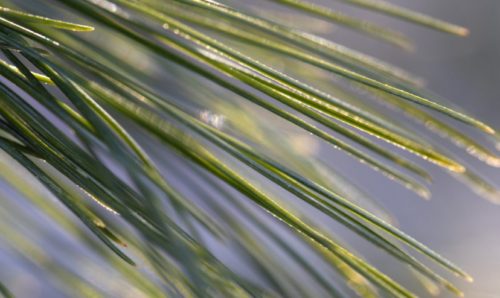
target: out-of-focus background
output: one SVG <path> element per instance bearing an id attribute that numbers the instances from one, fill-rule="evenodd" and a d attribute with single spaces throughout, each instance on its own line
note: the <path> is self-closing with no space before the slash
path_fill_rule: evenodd
<path id="1" fill-rule="evenodd" d="M 390 2 L 468 27 L 472 33 L 466 38 L 458 38 L 344 5 L 332 0 L 315 1 L 333 8 L 341 8 L 344 12 L 369 19 L 404 32 L 415 40 L 416 47 L 414 52 L 407 52 L 351 31 L 318 21 L 311 22 L 311 26 L 319 26 L 321 34 L 337 42 L 395 64 L 425 79 L 428 88 L 466 111 L 496 128 L 500 128 L 500 2 L 493 0 L 421 0 L 417 1 L 403 0 L 390 0 Z M 327 162 L 334 164 L 336 170 L 351 178 L 395 216 L 401 229 L 461 266 L 475 278 L 475 283 L 458 282 L 460 288 L 465 291 L 466 297 L 477 298 L 487 298 L 500 297 L 500 207 L 480 198 L 469 189 L 443 171 L 431 166 L 430 171 L 435 179 L 431 188 L 433 195 L 432 201 L 424 201 L 402 187 L 388 183 L 385 177 L 378 175 L 339 152 L 329 153 Z M 37 278 L 42 273 L 17 257 L 2 253 L 0 257 L 0 279 L 16 291 L 31 297 L 60 297 L 55 295 L 52 288 Z M 340 233 L 343 239 L 380 269 L 423 297 L 428 296 L 414 281 L 414 276 L 402 271 L 393 258 L 374 250 L 372 246 L 348 233 Z M 500 186 L 500 170 L 489 167 L 469 157 L 443 140 L 442 145 L 461 156 L 473 167 L 498 186 Z M 68 249 L 80 250 L 79 244 L 73 240 L 58 239 Z M 279 6 L 268 5 L 268 1 L 258 0 L 270 8 L 266 13 L 280 15 Z M 58 245 L 48 238 L 43 240 L 50 249 L 58 249 Z M 94 274 L 98 272 L 83 264 L 77 264 L 81 270 L 88 270 Z M 44 238 L 41 234 L 35 235 L 37 231 L 25 231 L 30 236 Z M 17 274 L 29 270 L 35 272 L 34 276 Z M 475 134 L 466 127 L 458 125 L 463 130 Z M 240 3 L 244 0 L 233 0 L 227 2 Z M 449 293 L 443 292 L 440 297 L 448 297 Z M 66 262 L 72 262 L 70 253 Z M 34 215 L 34 220 L 43 220 Z M 402 117 L 400 121 L 410 121 Z M 52 229 L 57 234 L 57 226 Z M 82 250 L 81 254 L 91 254 Z M 125 293 L 133 297 L 134 293 Z"/>
<path id="2" fill-rule="evenodd" d="M 449 36 L 372 14 L 366 13 L 372 20 L 378 20 L 382 23 L 389 24 L 415 38 L 417 47 L 415 53 L 408 54 L 396 49 L 362 37 L 354 39 L 353 34 L 339 33 L 339 38 L 343 43 L 399 65 L 425 78 L 428 88 L 496 127 L 500 126 L 500 2 L 492 0 L 469 1 L 465 0 L 423 0 L 419 1 L 393 0 L 391 2 L 460 24 L 470 29 L 470 37 L 463 39 Z M 473 284 L 461 283 L 467 297 L 480 298 L 500 297 L 500 207 L 483 200 L 452 178 L 435 169 L 432 173 L 435 177 L 435 183 L 431 188 L 434 198 L 428 202 L 419 200 L 402 189 L 388 188 L 375 176 L 359 177 L 360 181 L 389 207 L 398 220 L 402 229 L 462 266 L 474 276 L 475 280 Z M 500 170 L 472 162 L 473 166 L 498 185 L 500 180 Z M 389 259 L 382 256 L 373 256 L 373 262 L 390 270 Z M 356 170 L 346 165 L 345 170 L 351 171 L 350 175 L 356 175 Z M 321 1 L 325 4 L 334 5 L 333 1 Z M 361 15 L 358 10 L 352 10 L 352 14 Z M 336 31 L 331 36 L 335 38 Z"/>

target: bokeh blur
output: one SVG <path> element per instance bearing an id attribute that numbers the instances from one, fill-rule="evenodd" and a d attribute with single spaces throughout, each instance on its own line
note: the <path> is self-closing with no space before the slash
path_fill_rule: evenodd
<path id="1" fill-rule="evenodd" d="M 345 36 L 346 44 L 359 47 L 385 60 L 389 60 L 425 78 L 428 88 L 445 97 L 455 104 L 497 127 L 500 127 L 500 90 L 498 86 L 500 79 L 500 3 L 493 0 L 465 1 L 445 0 L 405 1 L 400 0 L 392 2 L 460 24 L 470 29 L 471 33 L 467 39 L 454 38 L 413 26 L 398 22 L 390 22 L 381 17 L 383 23 L 392 24 L 416 39 L 417 47 L 415 53 L 410 54 L 364 40 L 351 40 L 352 36 Z M 497 230 L 500 225 L 499 207 L 481 199 L 465 187 L 448 176 L 434 171 L 436 179 L 432 188 L 433 199 L 429 202 L 417 200 L 403 191 L 387 190 L 379 181 L 375 181 L 371 176 L 361 177 L 365 186 L 369 186 L 394 214 L 404 230 L 467 268 L 475 278 L 474 283 L 462 285 L 467 297 L 481 298 L 500 297 L 500 235 Z M 500 178 L 499 170 L 470 161 L 473 165 L 498 185 Z M 384 265 L 387 260 L 375 257 L 374 262 Z"/>
<path id="2" fill-rule="evenodd" d="M 320 4 L 341 9 L 346 13 L 397 29 L 415 40 L 414 51 L 406 51 L 323 21 L 295 15 L 289 10 L 265 0 L 231 0 L 224 3 L 263 8 L 255 13 L 278 18 L 339 43 L 392 63 L 422 78 L 427 88 L 443 97 L 443 103 L 458 107 L 500 130 L 500 2 L 496 0 L 419 0 L 390 0 L 390 2 L 467 27 L 470 31 L 470 36 L 463 38 L 451 36 L 330 0 L 314 1 Z M 307 134 L 298 135 L 290 141 L 304 155 L 315 154 L 358 185 L 388 212 L 401 229 L 461 266 L 475 278 L 474 283 L 456 282 L 469 298 L 489 298 L 500 297 L 500 206 L 486 200 L 442 170 L 432 166 L 427 167 L 434 178 L 431 188 L 432 199 L 427 201 L 368 169 L 341 152 L 334 152 Z M 34 192 L 35 203 L 22 203 L 23 194 L 9 187 L 5 181 L 0 181 L 0 272 L 0 281 L 20 297 L 72 297 L 77 292 L 77 297 L 95 297 L 94 286 L 110 297 L 129 297 L 154 296 L 154 292 L 141 291 L 123 286 L 125 280 L 136 276 L 125 268 L 121 276 L 109 276 L 116 273 L 102 264 L 102 259 L 79 242 L 86 237 L 70 237 L 62 232 L 63 227 L 78 230 L 64 217 L 54 216 L 61 221 L 50 221 L 40 212 L 44 207 L 44 200 L 51 200 L 60 212 L 67 214 L 41 186 L 34 189 L 23 186 L 23 172 L 3 176 L 13 178 L 20 188 Z M 385 253 L 373 249 L 373 246 L 344 230 L 335 230 L 336 234 L 369 261 L 422 297 L 429 296 L 415 280 L 415 276 Z M 495 185 L 500 188 L 500 170 L 486 165 L 465 154 L 448 141 L 437 137 L 435 143 L 456 154 Z M 200 113 L 200 119 L 217 128 L 238 120 L 226 115 L 205 110 Z M 303 74 L 304 70 L 295 64 L 275 59 L 267 62 L 286 71 Z M 422 127 L 395 113 L 396 125 L 401 124 L 423 131 Z M 2 172 L 17 167 L 1 152 L 0 163 Z M 156 83 L 166 90 L 179 84 L 174 75 L 164 83 L 160 78 Z M 481 140 L 484 136 L 450 120 L 458 128 Z M 52 266 L 50 261 L 53 256 L 61 259 L 65 267 Z M 58 279 L 48 279 L 41 268 L 54 271 Z M 153 62 L 144 57 L 141 67 L 149 68 Z M 25 7 L 31 5 L 34 0 L 20 0 Z M 444 290 L 438 297 L 454 297 Z M 34 246 L 27 240 L 35 240 L 41 247 Z M 239 264 L 235 257 L 228 257 L 235 265 Z M 10 208 L 15 208 L 20 213 L 9 213 Z M 11 247 L 11 243 L 16 243 L 17 252 Z M 190 93 L 178 91 L 180 97 Z M 15 231 L 3 227 L 17 226 Z M 218 89 L 210 91 L 216 95 L 220 93 Z M 68 287 L 66 282 L 75 292 L 68 291 Z"/>

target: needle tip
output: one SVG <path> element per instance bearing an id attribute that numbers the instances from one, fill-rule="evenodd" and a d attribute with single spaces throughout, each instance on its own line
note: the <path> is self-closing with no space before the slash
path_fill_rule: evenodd
<path id="1" fill-rule="evenodd" d="M 469 35 L 470 34 L 470 30 L 466 28 L 459 28 L 457 32 L 459 36 L 465 37 Z"/>

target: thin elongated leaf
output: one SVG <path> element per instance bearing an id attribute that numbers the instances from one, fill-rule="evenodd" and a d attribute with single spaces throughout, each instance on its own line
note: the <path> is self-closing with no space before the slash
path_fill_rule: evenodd
<path id="1" fill-rule="evenodd" d="M 302 214 L 302 206 L 338 224 L 415 272 L 424 285 L 440 286 L 459 296 L 463 294 L 453 283 L 426 265 L 419 257 L 471 282 L 472 278 L 463 269 L 367 210 L 365 194 L 344 183 L 336 164 L 329 164 L 311 143 L 305 154 L 293 139 L 295 132 L 315 135 L 303 143 L 324 141 L 426 198 L 431 194 L 420 179 L 431 180 L 428 171 L 398 152 L 377 143 L 374 137 L 443 167 L 493 201 L 498 200 L 498 190 L 448 151 L 400 124 L 362 100 L 353 99 L 353 93 L 373 96 L 425 124 L 490 165 L 497 166 L 497 156 L 482 144 L 426 112 L 426 108 L 476 128 L 494 138 L 496 130 L 423 89 L 418 78 L 397 67 L 315 35 L 284 25 L 278 17 L 260 17 L 248 12 L 253 3 L 234 3 L 229 6 L 213 0 L 106 0 L 43 0 L 39 6 L 8 0 L 0 9 L 0 48 L 6 61 L 0 60 L 0 149 L 28 172 L 27 181 L 18 181 L 19 176 L 1 175 L 33 203 L 95 251 L 99 258 L 86 263 L 117 276 L 144 296 L 226 297 L 323 296 L 348 296 L 330 274 L 346 282 L 352 293 L 364 297 L 416 297 L 409 290 L 363 259 L 339 239 L 336 229 L 320 227 L 309 212 Z M 117 279 L 93 281 L 60 257 L 46 253 L 38 238 L 18 237 L 14 221 L 26 218 L 26 226 L 37 224 L 25 207 L 2 201 L 2 208 L 21 210 L 12 215 L 2 210 L 2 237 L 22 254 L 35 253 L 32 263 L 53 276 L 64 294 L 71 288 L 91 296 L 121 296 L 107 291 Z M 298 14 L 311 14 L 405 47 L 408 39 L 396 32 L 304 0 L 272 0 L 295 9 Z M 369 0 L 341 0 L 351 4 L 456 35 L 466 35 L 466 29 L 382 2 Z M 69 31 L 90 31 L 94 28 L 24 13 L 23 9 L 44 9 L 68 12 L 87 23 L 98 23 L 99 32 L 79 35 Z M 59 217 L 55 205 L 25 186 L 36 180 L 72 212 Z M 233 250 L 242 262 L 234 272 L 225 249 Z M 241 271 L 257 274 L 264 280 L 254 281 Z M 132 267 L 128 252 L 136 258 L 140 271 Z M 301 271 L 288 270 L 289 261 Z M 353 85 L 361 88 L 347 91 L 341 89 Z M 292 123 L 293 133 L 282 129 Z M 50 267 L 43 259 L 54 258 Z M 247 120 L 236 124 L 240 114 Z M 45 228 L 40 226 L 30 232 L 37 233 Z M 179 165 L 189 165 L 184 174 Z"/>
<path id="2" fill-rule="evenodd" d="M 95 224 L 88 213 L 87 214 L 81 209 L 76 206 L 68 194 L 54 182 L 27 159 L 20 154 L 15 152 L 12 148 L 9 148 L 8 144 L 1 142 L 0 147 L 8 153 L 27 168 L 43 182 L 56 195 L 63 200 L 64 204 L 77 215 L 98 238 L 120 257 L 129 264 L 134 265 L 136 264 L 126 255 L 117 248 L 115 246 L 108 238 L 106 234 L 101 231 Z"/>
<path id="3" fill-rule="evenodd" d="M 383 129 L 378 128 L 366 121 L 360 122 L 359 116 L 349 115 L 347 111 L 343 110 L 336 110 L 338 107 L 331 106 L 331 102 L 326 103 L 322 101 L 317 102 L 319 98 L 328 101 L 324 94 L 309 86 L 301 84 L 295 80 L 273 70 L 264 65 L 250 59 L 213 40 L 208 39 L 204 36 L 200 36 L 187 27 L 172 20 L 176 25 L 169 24 L 168 28 L 181 35 L 179 27 L 196 35 L 188 38 L 193 39 L 200 38 L 200 44 L 205 46 L 209 45 L 209 50 L 212 45 L 217 49 L 229 54 L 230 59 L 237 63 L 243 63 L 244 66 L 248 66 L 264 75 L 269 75 L 271 79 L 276 80 L 281 84 L 285 84 L 290 88 L 290 92 L 311 104 L 316 108 L 322 109 L 322 111 L 349 123 L 358 122 L 357 127 L 366 131 L 374 133 L 375 135 L 392 143 L 401 146 L 409 151 L 421 156 L 430 161 L 458 172 L 463 171 L 464 168 L 445 157 L 429 150 L 410 140 L 403 139 L 399 136 L 391 136 L 391 133 Z M 166 17 L 159 15 L 152 11 L 147 10 L 147 13 L 160 17 L 162 21 L 166 21 Z M 275 89 L 280 87 L 270 82 L 266 83 L 272 84 Z M 185 33 L 181 33 L 186 37 L 191 36 Z M 376 133 L 371 129 L 378 129 Z"/>
<path id="4" fill-rule="evenodd" d="M 92 31 L 95 29 L 90 26 L 72 23 L 40 16 L 27 13 L 0 6 L 0 15 L 20 22 L 33 24 L 38 25 L 48 26 L 66 30 L 75 31 Z"/>
<path id="5" fill-rule="evenodd" d="M 359 152 L 340 142 L 335 140 L 327 135 L 318 131 L 317 129 L 306 124 L 307 129 L 311 131 L 312 130 L 335 145 L 338 146 L 364 161 L 369 161 L 375 168 L 387 173 L 389 177 L 402 181 L 403 184 L 409 188 L 414 190 L 422 196 L 427 198 L 429 195 L 425 188 L 405 178 L 384 166 Z M 369 145 L 369 143 L 361 138 L 357 138 L 346 130 L 332 122 L 327 121 L 326 118 L 322 118 L 327 122 L 329 127 L 341 132 L 342 134 L 347 135 L 351 138 L 355 138 L 357 142 L 362 142 L 365 146 L 368 145 L 370 149 L 390 159 L 416 173 L 423 175 L 421 170 L 401 159 L 397 158 L 389 153 Z M 293 118 L 300 123 L 302 122 L 295 117 L 292 117 L 290 114 L 286 114 L 288 119 Z M 316 120 L 321 119 L 321 115 L 316 114 L 312 114 Z M 279 110 L 267 104 L 268 108 L 270 106 L 272 110 L 279 112 Z M 447 164 L 446 158 L 437 157 L 443 159 L 443 163 Z M 259 100 L 259 104 L 263 105 L 263 101 Z M 241 94 L 243 92 L 239 91 L 237 92 Z"/>
<path id="6" fill-rule="evenodd" d="M 406 49 L 412 49 L 412 43 L 401 33 L 386 29 L 366 21 L 354 18 L 322 6 L 316 5 L 310 2 L 297 0 L 271 0 L 300 10 L 301 10 L 334 22 L 343 26 L 363 32 L 371 36 L 376 37 L 399 46 Z"/>
<path id="7" fill-rule="evenodd" d="M 38 73 L 32 73 L 35 78 L 40 81 L 47 84 L 52 84 L 52 81 L 46 76 L 42 75 Z M 2 60 L 0 60 L 0 64 L 4 65 L 4 66 L 8 67 L 16 73 L 21 75 L 21 73 L 18 69 L 18 68 L 12 65 L 10 65 L 4 61 Z"/>
<path id="8" fill-rule="evenodd" d="M 1 293 L 4 298 L 12 298 L 14 297 L 5 286 L 1 283 L 0 284 L 0 295 Z"/>
<path id="9" fill-rule="evenodd" d="M 215 13 L 230 20 L 237 20 L 237 21 L 271 34 L 281 39 L 287 40 L 293 44 L 304 48 L 313 52 L 318 52 L 331 58 L 356 65 L 361 65 L 384 72 L 405 80 L 413 81 L 410 75 L 404 71 L 392 65 L 390 65 L 375 58 L 350 49 L 326 39 L 295 29 L 291 29 L 278 23 L 269 21 L 265 19 L 257 17 L 247 13 L 243 13 L 214 1 L 192 0 L 175 0 L 178 2 L 201 8 Z"/>
<path id="10" fill-rule="evenodd" d="M 465 135 L 459 131 L 441 121 L 424 111 L 419 110 L 412 106 L 397 100 L 390 96 L 375 91 L 379 98 L 405 112 L 408 116 L 417 121 L 424 124 L 429 130 L 437 132 L 441 136 L 448 138 L 453 141 L 453 143 L 462 148 L 468 153 L 491 166 L 498 167 L 500 166 L 500 157 L 481 145 L 471 138 Z"/>
<path id="11" fill-rule="evenodd" d="M 153 123 L 151 117 L 147 118 L 136 118 L 136 120 L 166 141 L 177 148 L 180 152 L 189 156 L 194 161 L 216 173 L 222 179 L 251 198 L 256 203 L 269 212 L 284 222 L 292 228 L 302 232 L 314 241 L 330 250 L 348 264 L 358 270 L 369 279 L 390 291 L 408 297 L 412 297 L 412 294 L 395 283 L 389 278 L 378 271 L 366 263 L 348 252 L 337 244 L 326 238 L 291 214 L 285 209 L 262 193 L 235 173 L 231 171 L 206 152 L 201 151 L 195 155 L 191 152 L 186 151 L 183 144 L 176 138 L 166 133 L 172 133 L 172 128 L 166 131 L 156 124 L 157 120 Z M 124 104 L 120 108 L 127 108 Z"/>
<path id="12" fill-rule="evenodd" d="M 402 98 L 416 103 L 436 110 L 456 119 L 473 126 L 489 134 L 494 134 L 495 130 L 489 126 L 469 116 L 443 106 L 428 99 L 404 90 L 395 87 L 348 70 L 338 66 L 337 70 L 338 74 L 345 76 L 350 79 L 358 81 L 362 83 L 384 91 L 398 96 Z M 219 10 L 238 16 L 242 17 L 241 13 L 234 12 L 225 6 L 221 5 L 214 1 L 196 0 L 189 0 L 192 2 Z M 220 44 L 215 47 L 219 50 L 223 48 L 227 49 L 227 47 L 220 47 Z M 154 14 L 150 10 L 149 13 Z M 181 30 L 178 26 L 177 30 Z M 246 60 L 242 58 L 241 60 Z"/>
<path id="13" fill-rule="evenodd" d="M 282 185 L 289 190 L 293 190 L 292 183 L 304 183 L 313 189 L 348 208 L 353 211 L 358 215 L 378 226 L 381 228 L 386 230 L 416 249 L 419 250 L 445 267 L 462 276 L 468 278 L 469 275 L 464 272 L 435 253 L 429 250 L 424 246 L 416 242 L 412 239 L 398 231 L 389 225 L 371 216 L 368 216 L 367 212 L 352 204 L 342 199 L 339 202 L 339 197 L 332 193 L 318 186 L 314 186 L 311 182 L 307 182 L 303 179 L 292 173 L 288 172 L 288 174 L 281 173 L 281 177 L 293 177 L 292 180 L 288 179 L 284 182 L 279 182 L 279 178 L 270 174 L 266 174 L 268 178 L 273 180 Z M 251 153 L 249 148 L 245 148 L 228 138 L 218 134 L 216 130 L 210 129 L 211 132 L 216 134 L 220 137 L 224 137 L 224 142 L 228 142 L 239 147 L 239 150 L 243 150 L 255 158 L 253 162 L 248 160 L 246 162 L 248 165 L 257 169 L 259 168 L 254 162 L 262 162 L 266 163 L 266 160 L 259 156 L 260 160 L 254 153 Z M 135 116 L 129 112 L 134 111 L 139 114 L 140 108 L 129 103 L 121 102 L 121 104 L 115 103 L 116 108 L 125 109 L 125 108 L 129 109 L 128 117 L 131 117 Z M 315 205 L 314 201 L 307 199 L 303 195 L 304 187 L 301 191 L 295 190 L 291 191 L 296 195 L 307 200 L 309 204 Z M 276 168 L 278 164 L 268 164 L 268 166 L 272 166 L 279 173 L 280 170 Z M 144 119 L 137 118 L 137 121 L 146 121 L 146 118 L 152 118 L 152 116 L 147 117 L 143 116 Z M 117 100 L 117 96 L 111 96 L 107 99 Z M 266 170 L 261 168 L 263 174 Z M 237 155 L 243 159 L 245 158 L 240 155 Z M 321 200 L 318 196 L 315 198 Z M 146 113 L 144 110 L 142 113 Z M 160 121 L 158 118 L 156 121 Z M 355 208 L 352 210 L 349 208 Z M 228 148 L 227 150 L 232 150 Z"/>
<path id="14" fill-rule="evenodd" d="M 243 80 L 262 91 L 271 89 L 276 99 L 296 107 L 316 120 L 323 118 L 320 112 L 325 113 L 340 120 L 353 125 L 355 127 L 382 139 L 390 143 L 401 147 L 434 163 L 454 171 L 460 172 L 464 170 L 462 166 L 443 155 L 435 152 L 430 148 L 426 148 L 409 139 L 402 137 L 374 124 L 363 121 L 355 116 L 345 115 L 345 111 L 340 112 L 330 105 L 318 102 L 306 97 L 300 98 L 303 100 L 308 100 L 308 105 L 304 107 L 304 102 L 299 102 L 289 95 L 286 90 L 277 86 L 265 86 L 267 82 L 256 76 L 240 68 L 230 67 L 225 66 L 225 72 Z M 216 59 L 217 67 L 221 69 L 223 64 L 225 65 L 228 63 L 222 63 L 221 59 Z M 210 63 L 215 63 L 212 60 L 214 56 L 209 55 L 209 60 L 201 58 Z M 339 127 L 333 123 L 329 122 L 329 128 Z M 194 49 L 189 52 L 194 55 Z M 176 46 L 169 42 L 168 45 Z M 187 47 L 183 50 L 189 50 Z"/>
<path id="15" fill-rule="evenodd" d="M 455 25 L 423 14 L 406 9 L 382 0 L 335 0 L 338 1 L 345 2 L 354 5 L 378 12 L 379 12 L 408 21 L 440 31 L 461 36 L 465 36 L 469 34 L 469 30 L 461 26 Z"/>
<path id="16" fill-rule="evenodd" d="M 276 52 L 294 57 L 307 63 L 315 64 L 310 61 L 316 53 L 316 60 L 323 60 L 339 63 L 350 69 L 356 70 L 367 75 L 370 74 L 374 76 L 381 74 L 412 85 L 421 85 L 421 80 L 403 70 L 386 64 L 372 57 L 346 49 L 339 45 L 330 45 L 337 50 L 330 49 L 324 53 L 319 53 L 317 48 L 308 48 L 311 53 L 302 50 L 294 46 L 285 43 L 271 34 L 263 35 L 265 34 L 244 26 L 236 27 L 229 22 L 214 18 L 207 17 L 188 10 L 184 7 L 179 7 L 171 5 L 158 7 L 164 13 L 171 16 L 200 26 L 204 29 L 209 29 L 223 34 L 230 37 L 230 40 L 235 40 L 242 41 L 247 44 L 251 44 L 270 49 Z M 345 51 L 350 54 L 341 54 Z"/>

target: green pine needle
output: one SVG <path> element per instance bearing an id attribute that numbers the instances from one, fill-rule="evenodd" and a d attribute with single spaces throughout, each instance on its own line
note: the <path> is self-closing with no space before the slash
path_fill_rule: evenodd
<path id="1" fill-rule="evenodd" d="M 446 138 L 487 165 L 500 167 L 500 156 L 472 137 L 438 118 L 445 115 L 485 133 L 489 138 L 497 133 L 491 126 L 463 112 L 446 106 L 441 99 L 424 89 L 419 78 L 403 69 L 284 23 L 278 18 L 269 19 L 255 15 L 237 3 L 231 6 L 212 0 L 106 0 L 45 0 L 36 6 L 13 0 L 0 7 L 0 107 L 0 179 L 15 188 L 27 205 L 16 204 L 0 192 L 0 234 L 9 248 L 48 275 L 60 292 L 90 297 L 131 295 L 139 297 L 318 297 L 417 297 L 410 290 L 361 257 L 355 250 L 338 238 L 336 229 L 319 223 L 315 215 L 321 214 L 330 223 L 337 223 L 403 264 L 428 291 L 435 293 L 440 287 L 458 296 L 464 295 L 451 280 L 437 272 L 436 265 L 469 282 L 473 279 L 465 270 L 397 228 L 388 213 L 315 148 L 323 142 L 428 200 L 432 178 L 425 166 L 401 153 L 407 152 L 444 169 L 493 203 L 500 202 L 499 191 L 452 152 L 438 147 L 382 109 L 359 98 L 367 94 Z M 322 18 L 406 49 L 413 43 L 396 31 L 303 0 L 272 0 L 299 13 Z M 468 29 L 377 0 L 340 0 L 350 4 L 447 33 L 466 36 Z M 53 241 L 62 254 L 48 250 L 41 239 L 59 239 L 54 230 L 39 224 L 28 205 L 61 229 L 60 233 L 73 238 L 88 254 Z M 43 16 L 58 14 L 96 26 L 81 25 Z M 13 295 L 0 283 L 0 293 L 7 298 Z M 88 272 L 105 278 L 98 280 L 88 277 Z M 233 257 L 244 270 L 234 267 Z M 17 222 L 32 228 L 19 228 Z"/>

